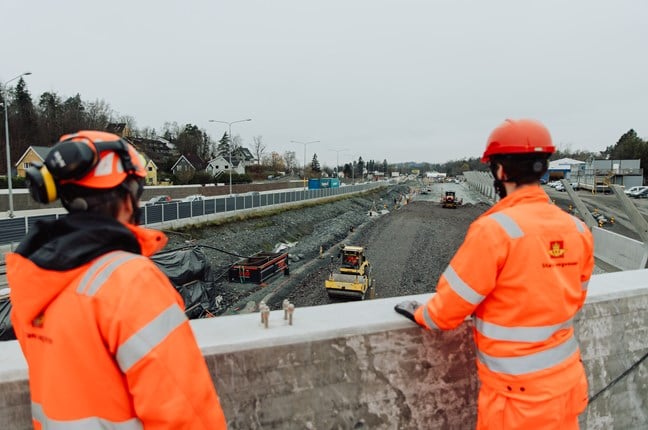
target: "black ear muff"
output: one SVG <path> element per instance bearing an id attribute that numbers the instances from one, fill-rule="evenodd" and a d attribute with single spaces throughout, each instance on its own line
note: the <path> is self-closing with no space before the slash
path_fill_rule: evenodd
<path id="1" fill-rule="evenodd" d="M 69 140 L 58 144 L 50 150 L 45 160 L 45 164 L 53 176 L 58 180 L 65 180 L 80 179 L 90 172 L 97 163 L 99 158 L 98 152 L 93 147 L 82 141 Z"/>
<path id="2" fill-rule="evenodd" d="M 58 198 L 56 183 L 53 177 L 47 167 L 39 163 L 34 163 L 33 165 L 26 169 L 26 179 L 30 194 L 35 201 L 46 204 L 53 202 Z"/>

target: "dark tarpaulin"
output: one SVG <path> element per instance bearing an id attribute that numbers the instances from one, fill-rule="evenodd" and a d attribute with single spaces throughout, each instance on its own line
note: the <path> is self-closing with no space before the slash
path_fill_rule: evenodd
<path id="1" fill-rule="evenodd" d="M 174 285 L 183 285 L 192 281 L 199 280 L 203 280 L 208 271 L 209 267 L 206 256 L 200 248 L 193 247 L 164 252 L 153 255 L 151 259 L 169 278 Z"/>
<path id="2" fill-rule="evenodd" d="M 150 257 L 166 275 L 183 298 L 185 305 L 185 312 L 188 318 L 194 319 L 215 314 L 219 308 L 219 302 L 214 282 L 209 282 L 210 268 L 207 258 L 200 247 L 193 247 L 160 253 Z"/>

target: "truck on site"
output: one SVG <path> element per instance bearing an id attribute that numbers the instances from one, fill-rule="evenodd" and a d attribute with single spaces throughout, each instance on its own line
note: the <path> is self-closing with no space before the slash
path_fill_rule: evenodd
<path id="1" fill-rule="evenodd" d="M 370 264 L 365 254 L 365 248 L 361 246 L 357 246 L 343 245 L 338 255 L 340 262 L 337 272 L 334 268 L 334 264 L 330 264 L 329 269 L 329 276 L 325 283 L 325 287 L 328 294 L 329 298 L 346 299 L 364 300 L 368 291 L 373 291 L 373 280 L 370 275 Z"/>
<path id="2" fill-rule="evenodd" d="M 456 197 L 456 193 L 453 191 L 445 191 L 444 195 L 441 199 L 441 204 L 443 208 L 451 208 L 455 209 L 463 203 L 462 199 Z"/>

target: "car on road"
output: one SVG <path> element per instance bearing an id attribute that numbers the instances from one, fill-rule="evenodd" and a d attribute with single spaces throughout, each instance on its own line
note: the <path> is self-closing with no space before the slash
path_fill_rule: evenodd
<path id="1" fill-rule="evenodd" d="M 147 201 L 146 201 L 145 205 L 147 206 L 167 203 L 172 201 L 171 197 L 168 195 L 159 195 L 151 198 Z"/>
<path id="2" fill-rule="evenodd" d="M 648 186 L 634 186 L 624 190 L 624 193 L 629 196 L 635 193 L 638 193 L 646 189 L 648 189 Z"/>
<path id="3" fill-rule="evenodd" d="M 636 198 L 648 198 L 648 187 L 644 188 L 644 189 L 628 194 L 629 197 Z"/>
<path id="4" fill-rule="evenodd" d="M 193 194 L 195 195 L 191 195 L 184 197 L 185 198 L 181 199 L 181 202 L 192 202 L 201 201 L 205 200 L 205 196 L 204 196 L 200 194 Z"/>

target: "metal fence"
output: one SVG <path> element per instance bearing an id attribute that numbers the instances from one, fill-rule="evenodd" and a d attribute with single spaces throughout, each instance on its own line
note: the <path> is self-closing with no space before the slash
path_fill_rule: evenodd
<path id="1" fill-rule="evenodd" d="M 237 211 L 309 200 L 365 191 L 385 184 L 383 183 L 366 183 L 336 188 L 308 189 L 297 189 L 268 193 L 261 193 L 253 192 L 237 195 L 208 198 L 200 201 L 188 202 L 172 202 L 142 207 L 142 225 L 149 225 L 184 219 L 188 219 L 207 215 Z M 66 213 L 18 217 L 0 220 L 0 246 L 19 243 L 38 221 L 56 219 L 66 215 Z"/>

